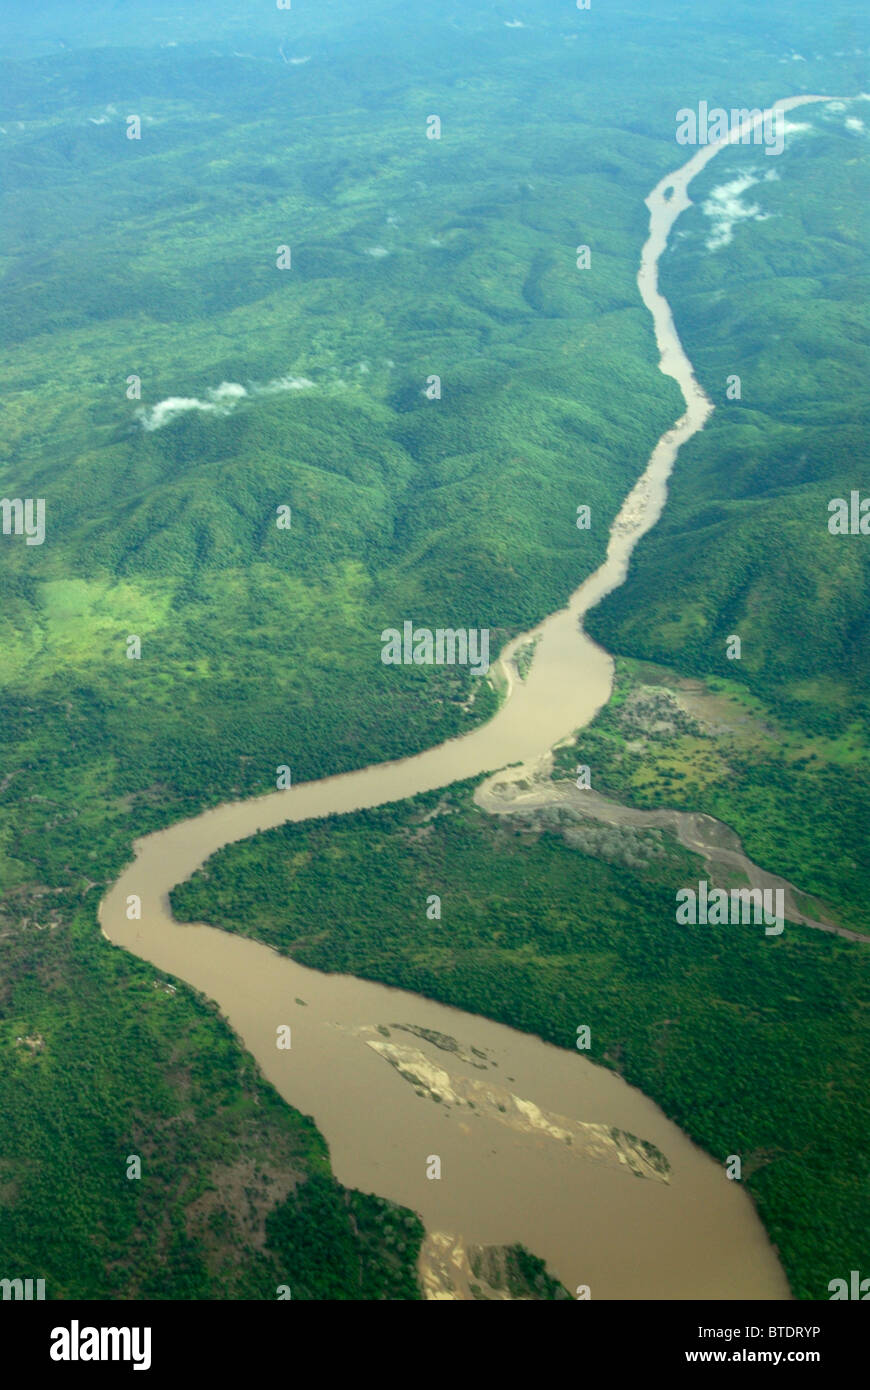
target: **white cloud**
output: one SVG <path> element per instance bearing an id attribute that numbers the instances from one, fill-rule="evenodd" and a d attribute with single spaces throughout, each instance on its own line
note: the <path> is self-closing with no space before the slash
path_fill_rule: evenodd
<path id="1" fill-rule="evenodd" d="M 251 394 L 258 395 L 272 395 L 290 391 L 310 389 L 315 386 L 315 382 L 303 377 L 296 378 L 288 375 L 271 381 L 263 385 L 253 385 Z"/>
<path id="2" fill-rule="evenodd" d="M 263 384 L 254 384 L 249 389 L 239 383 L 223 382 L 216 388 L 209 388 L 204 399 L 193 397 L 168 397 L 151 408 L 141 407 L 135 412 L 145 431 L 153 431 L 162 427 L 181 414 L 196 411 L 223 416 L 229 415 L 243 398 L 253 396 L 272 395 L 287 391 L 307 389 L 313 387 L 314 383 L 308 379 L 285 376 Z"/>
<path id="3" fill-rule="evenodd" d="M 208 394 L 209 400 L 218 405 L 228 401 L 235 402 L 248 394 L 245 387 L 237 383 L 223 382 L 219 387 L 209 390 Z"/>
<path id="4" fill-rule="evenodd" d="M 744 206 L 740 198 L 749 188 L 761 182 L 758 176 L 748 172 L 733 180 L 712 190 L 710 196 L 702 205 L 702 210 L 713 224 L 705 246 L 712 251 L 729 244 L 733 238 L 733 228 L 738 221 L 763 217 L 758 205 Z"/>
<path id="5" fill-rule="evenodd" d="M 750 188 L 762 182 L 779 181 L 780 175 L 776 169 L 767 169 L 762 177 L 750 170 L 731 181 L 712 190 L 710 196 L 702 205 L 702 210 L 711 220 L 713 224 L 710 234 L 705 244 L 708 250 L 715 250 L 730 243 L 733 238 L 733 227 L 739 221 L 745 220 L 766 221 L 774 214 L 764 212 L 757 206 L 744 206 L 741 200 L 743 194 Z"/>

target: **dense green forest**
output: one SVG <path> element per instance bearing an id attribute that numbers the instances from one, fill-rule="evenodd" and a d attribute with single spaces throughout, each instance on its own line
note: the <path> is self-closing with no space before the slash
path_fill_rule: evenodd
<path id="1" fill-rule="evenodd" d="M 691 43 L 695 81 L 712 101 L 769 100 L 795 90 L 863 90 L 844 6 L 793 5 L 787 35 L 748 2 L 728 9 L 675 0 L 647 15 L 620 0 L 586 16 L 549 3 L 520 31 L 497 0 L 444 8 L 386 0 L 251 15 L 225 0 L 187 2 L 169 15 L 98 0 L 80 10 L 11 0 L 1 13 L 0 110 L 3 433 L 0 495 L 46 498 L 45 544 L 0 535 L 0 1256 L 3 1268 L 45 1277 L 53 1297 L 272 1297 L 281 1283 L 299 1297 L 415 1297 L 415 1216 L 335 1185 L 322 1139 L 263 1083 L 211 1005 L 108 946 L 98 933 L 95 906 L 142 834 L 219 801 L 269 790 L 282 763 L 301 781 L 415 751 L 472 726 L 494 710 L 495 692 L 460 669 L 383 668 L 378 633 L 401 620 L 492 628 L 493 646 L 556 608 L 603 556 L 609 520 L 681 403 L 673 382 L 659 375 L 651 325 L 634 286 L 648 189 L 675 162 L 674 113 L 688 97 L 679 57 Z M 830 228 L 848 186 L 815 193 L 816 270 L 831 257 Z M 841 175 L 842 122 L 809 118 L 836 150 L 815 179 Z M 573 527 L 578 502 L 592 505 L 592 531 Z M 577 244 L 593 247 L 592 270 L 577 272 Z M 142 1179 L 126 1179 L 127 1155 L 143 1156 Z M 441 141 L 425 139 L 432 111 L 445 123 Z M 534 1012 L 517 1008 L 512 1023 L 538 1028 Z M 432 374 L 442 378 L 441 400 L 423 395 Z M 804 64 L 784 66 L 791 44 L 807 52 Z M 277 528 L 277 507 L 292 507 L 292 526 Z M 282 245 L 292 247 L 292 269 L 276 268 Z M 141 638 L 141 660 L 127 659 L 129 636 Z M 853 254 L 848 228 L 836 253 Z M 142 138 L 126 138 L 135 113 Z"/>
<path id="2" fill-rule="evenodd" d="M 3 538 L 5 600 L 0 618 L 5 783 L 0 865 L 5 883 L 77 881 L 91 852 L 116 866 L 135 834 L 207 804 L 270 789 L 283 762 L 300 781 L 414 751 L 466 728 L 492 710 L 492 696 L 459 669 L 382 668 L 379 632 L 408 616 L 426 624 L 492 628 L 494 645 L 551 610 L 603 556 L 608 522 L 680 402 L 675 386 L 656 371 L 652 331 L 634 285 L 647 186 L 673 155 L 668 139 L 591 125 L 570 85 L 577 66 L 565 44 L 555 44 L 564 95 L 532 110 L 525 98 L 538 84 L 539 61 L 508 54 L 497 81 L 479 55 L 441 91 L 451 139 L 425 139 L 428 99 L 413 87 L 418 42 L 409 35 L 403 49 L 369 63 L 365 112 L 341 122 L 329 114 L 315 60 L 296 69 L 193 49 L 75 51 L 65 60 L 62 98 L 45 59 L 15 70 L 2 114 L 9 122 L 3 216 L 8 252 L 3 310 L 8 390 L 2 484 L 11 496 L 46 495 L 47 539 L 40 548 Z M 161 428 L 145 429 L 160 401 L 203 402 L 228 381 L 249 392 L 230 410 L 169 410 Z M 456 56 L 456 39 L 436 25 L 427 59 L 434 77 Z M 349 69 L 330 77 L 338 110 L 352 104 L 360 72 L 339 44 Z M 141 141 L 126 140 L 117 93 L 146 116 Z M 582 238 L 600 247 L 600 267 L 582 277 L 573 259 Z M 579 500 L 593 506 L 592 530 L 573 526 Z M 278 271 L 275 250 L 290 239 L 292 270 Z M 423 395 L 431 373 L 442 378 L 441 400 Z M 141 661 L 127 659 L 128 635 L 141 637 Z M 292 526 L 278 529 L 277 507 L 292 507 Z M 141 401 L 127 398 L 129 376 L 140 378 Z"/>

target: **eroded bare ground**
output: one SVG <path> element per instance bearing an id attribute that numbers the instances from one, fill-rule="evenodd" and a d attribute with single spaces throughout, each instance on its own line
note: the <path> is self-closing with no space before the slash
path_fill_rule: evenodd
<path id="1" fill-rule="evenodd" d="M 551 780 L 552 755 L 548 754 L 535 765 L 509 769 L 488 779 L 475 790 L 474 802 L 489 814 L 520 817 L 533 825 L 567 827 L 567 837 L 571 841 L 570 826 L 593 822 L 627 831 L 662 831 L 674 837 L 686 849 L 701 856 L 708 867 L 744 874 L 752 888 L 783 890 L 786 918 L 807 927 L 870 943 L 870 936 L 805 915 L 796 904 L 799 891 L 788 881 L 761 868 L 746 856 L 736 831 L 709 815 L 662 808 L 651 810 L 634 809 L 612 800 L 591 789 L 581 789 L 569 780 Z"/>

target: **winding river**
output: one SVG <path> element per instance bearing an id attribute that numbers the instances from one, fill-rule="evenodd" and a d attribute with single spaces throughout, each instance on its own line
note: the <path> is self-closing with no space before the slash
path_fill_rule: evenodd
<path id="1" fill-rule="evenodd" d="M 661 370 L 678 381 L 686 412 L 660 440 L 611 529 L 606 559 L 557 613 L 507 647 L 499 662 L 508 695 L 490 723 L 417 756 L 223 806 L 136 841 L 134 858 L 99 906 L 102 931 L 109 940 L 213 998 L 267 1078 L 290 1104 L 311 1115 L 328 1142 L 335 1174 L 344 1184 L 380 1194 L 420 1212 L 428 1232 L 420 1267 L 429 1298 L 468 1297 L 468 1247 L 521 1242 L 540 1256 L 571 1291 L 587 1285 L 593 1298 L 789 1298 L 785 1277 L 747 1194 L 638 1091 L 566 1046 L 563 1050 L 493 1022 L 388 987 L 304 968 L 265 946 L 203 925 L 178 925 L 171 916 L 167 893 L 221 847 L 270 827 L 399 800 L 517 762 L 537 767 L 553 745 L 589 722 L 611 695 L 612 659 L 582 631 L 583 614 L 624 581 L 633 547 L 662 513 L 668 478 L 680 446 L 703 427 L 713 408 L 697 381 L 677 335 L 669 306 L 658 290 L 658 264 L 674 222 L 690 202 L 686 188 L 728 140 L 702 147 L 680 169 L 661 180 L 649 195 L 650 231 L 642 253 L 637 286 L 653 319 Z M 526 680 L 516 680 L 515 652 L 532 637 L 539 639 Z M 141 899 L 141 920 L 127 920 L 125 904 L 134 893 Z M 775 103 L 784 110 L 826 97 L 804 96 Z M 279 1050 L 276 1029 L 290 1026 L 292 1047 Z"/>

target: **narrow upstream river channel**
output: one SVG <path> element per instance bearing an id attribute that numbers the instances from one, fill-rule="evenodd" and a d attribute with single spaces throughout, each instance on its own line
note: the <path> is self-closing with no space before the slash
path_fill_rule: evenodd
<path id="1" fill-rule="evenodd" d="M 387 1197 L 419 1212 L 428 1232 L 420 1265 L 429 1297 L 467 1296 L 467 1280 L 458 1277 L 452 1289 L 439 1250 L 460 1258 L 467 1246 L 524 1243 L 570 1290 L 589 1285 L 593 1299 L 789 1298 L 788 1284 L 749 1198 L 640 1092 L 570 1048 L 560 1049 L 501 1025 L 378 984 L 308 970 L 260 944 L 202 925 L 178 925 L 171 916 L 167 893 L 221 847 L 282 823 L 377 806 L 517 763 L 535 764 L 560 740 L 587 724 L 611 696 L 612 659 L 582 631 L 583 614 L 623 582 L 635 542 L 658 521 L 678 448 L 703 427 L 713 407 L 696 381 L 657 283 L 658 263 L 675 220 L 689 204 L 688 183 L 729 140 L 700 148 L 683 167 L 661 180 L 647 199 L 651 224 L 638 275 L 640 293 L 654 320 L 662 371 L 676 379 L 686 402 L 685 413 L 662 438 L 612 526 L 606 560 L 572 596 L 568 606 L 510 644 L 499 663 L 509 694 L 489 724 L 419 755 L 217 808 L 135 842 L 135 858 L 100 904 L 100 922 L 106 938 L 214 999 L 265 1076 L 291 1105 L 312 1116 L 329 1145 L 334 1172 L 342 1183 Z M 512 654 L 532 637 L 539 638 L 529 676 L 518 682 Z M 125 904 L 132 893 L 141 897 L 141 920 L 127 921 Z M 279 1051 L 275 1030 L 290 1024 L 293 1047 Z M 785 110 L 823 97 L 798 97 L 775 104 Z M 440 1157 L 441 1178 L 426 1177 L 432 1155 Z"/>

